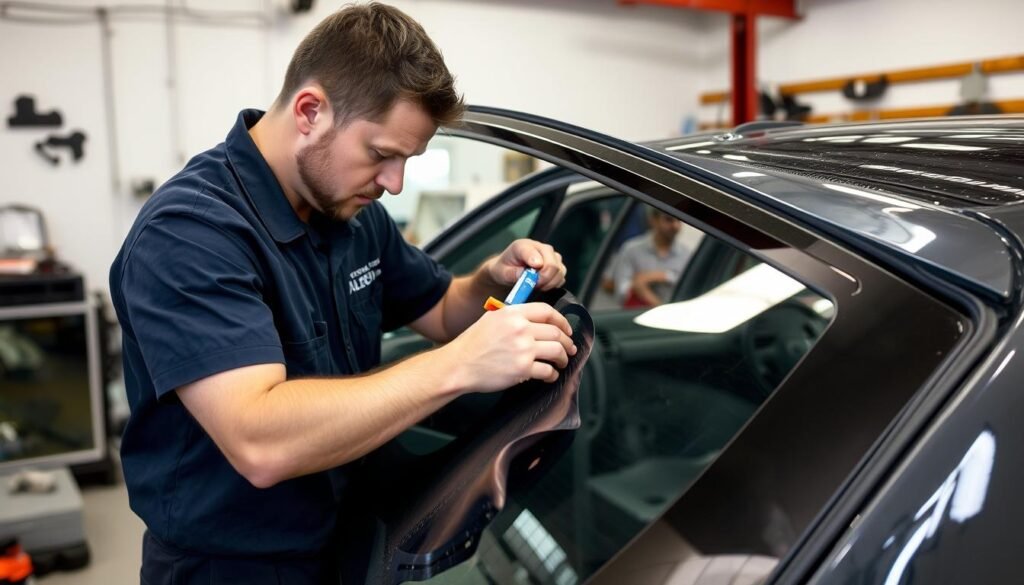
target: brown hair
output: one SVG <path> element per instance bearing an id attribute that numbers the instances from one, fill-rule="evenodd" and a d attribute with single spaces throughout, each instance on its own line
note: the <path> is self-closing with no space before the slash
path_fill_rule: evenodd
<path id="1" fill-rule="evenodd" d="M 403 12 L 393 7 L 375 2 L 367 4 L 349 4 L 322 21 L 305 37 L 296 50 L 288 67 L 282 89 L 275 102 L 274 108 L 285 107 L 293 95 L 305 84 L 315 81 L 325 89 L 339 127 L 356 118 L 378 120 L 386 114 L 397 100 L 404 99 L 419 104 L 438 125 L 456 123 L 466 109 L 462 97 L 455 92 L 453 76 L 445 65 L 442 55 L 420 24 Z"/>

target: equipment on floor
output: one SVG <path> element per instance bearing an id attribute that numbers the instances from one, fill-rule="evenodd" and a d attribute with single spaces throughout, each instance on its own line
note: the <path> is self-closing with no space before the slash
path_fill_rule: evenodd
<path id="1" fill-rule="evenodd" d="M 0 541 L 0 585 L 16 585 L 24 583 L 34 574 L 33 567 L 30 557 L 24 552 L 17 540 L 12 538 Z"/>
<path id="2" fill-rule="evenodd" d="M 36 575 L 42 575 L 55 570 L 74 570 L 85 566 L 89 563 L 90 555 L 84 532 L 82 513 L 83 503 L 76 482 L 67 468 L 58 468 L 45 472 L 52 475 L 53 489 L 41 492 L 9 490 L 9 486 L 19 482 L 11 474 L 0 477 L 0 541 L 16 540 L 31 559 Z"/>

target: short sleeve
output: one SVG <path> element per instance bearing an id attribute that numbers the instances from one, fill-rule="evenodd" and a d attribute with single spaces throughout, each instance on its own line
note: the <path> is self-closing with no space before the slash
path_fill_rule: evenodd
<path id="1" fill-rule="evenodd" d="M 383 330 L 388 331 L 404 326 L 422 316 L 437 304 L 447 291 L 453 276 L 442 266 L 427 254 L 406 241 L 395 223 L 382 207 L 375 205 L 373 210 L 375 222 L 381 236 L 382 275 L 383 281 Z"/>
<path id="2" fill-rule="evenodd" d="M 285 363 L 271 310 L 263 300 L 261 291 L 263 284 L 253 256 L 237 236 L 200 217 L 185 215 L 165 215 L 151 219 L 141 232 L 124 259 L 121 274 L 121 295 L 134 339 L 137 344 L 159 397 L 181 386 L 223 371 L 263 363 Z"/>
<path id="3" fill-rule="evenodd" d="M 624 245 L 621 252 L 616 259 L 613 270 L 614 277 L 615 297 L 621 304 L 628 295 L 632 287 L 632 282 L 636 271 L 635 266 L 634 248 L 628 245 Z"/>

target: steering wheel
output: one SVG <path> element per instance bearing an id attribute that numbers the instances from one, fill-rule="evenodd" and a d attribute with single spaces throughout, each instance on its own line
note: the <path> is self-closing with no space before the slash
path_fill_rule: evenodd
<path id="1" fill-rule="evenodd" d="M 775 306 L 762 313 L 747 323 L 742 334 L 742 348 L 745 363 L 749 363 L 762 397 L 766 397 L 777 387 L 817 340 L 830 321 L 799 301 L 791 299 Z"/>
<path id="2" fill-rule="evenodd" d="M 581 378 L 580 393 L 580 401 L 582 424 L 580 431 L 587 440 L 593 440 L 601 431 L 605 423 L 608 392 L 604 359 L 602 353 L 601 342 L 595 339 L 593 343 L 588 361 L 584 366 L 584 374 Z"/>

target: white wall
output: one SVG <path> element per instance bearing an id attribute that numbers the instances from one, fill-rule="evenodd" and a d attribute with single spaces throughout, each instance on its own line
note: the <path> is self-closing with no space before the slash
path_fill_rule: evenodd
<path id="1" fill-rule="evenodd" d="M 110 195 L 99 55 L 98 27 L 64 26 L 53 34 L 46 28 L 29 25 L 14 26 L 0 20 L 0 42 L 4 57 L 0 61 L 0 102 L 3 124 L 0 133 L 0 203 L 17 202 L 39 206 L 46 211 L 51 239 L 64 256 L 69 256 L 90 275 L 90 286 L 96 286 L 110 259 L 116 227 L 114 203 Z M 67 134 L 78 129 L 86 132 L 85 157 L 79 164 L 64 164 L 54 169 L 34 151 L 33 145 L 51 133 Z M 35 94 L 38 111 L 60 110 L 65 126 L 57 130 L 8 129 L 6 120 L 13 112 L 14 98 L 21 93 Z M 79 60 L 76 55 L 96 55 L 95 59 Z"/>
<path id="2" fill-rule="evenodd" d="M 1024 19 L 1024 3 L 1020 0 L 979 0 L 973 3 L 954 0 L 804 0 L 799 3 L 804 18 L 795 21 L 770 17 L 759 17 L 758 75 L 759 83 L 773 85 L 889 70 L 921 67 L 1024 54 L 1020 24 Z M 702 92 L 729 89 L 729 22 L 727 16 L 708 15 L 702 44 L 704 69 L 700 84 Z M 960 103 L 959 80 L 944 80 L 906 84 L 891 85 L 883 98 L 863 107 L 884 109 Z M 1024 72 L 990 76 L 988 97 L 995 99 L 1024 99 Z M 814 112 L 823 114 L 853 111 L 854 106 L 838 92 L 801 94 L 798 100 L 813 106 Z M 702 106 L 702 121 L 714 120 L 717 106 Z M 725 119 L 731 115 L 726 106 Z"/>
<path id="3" fill-rule="evenodd" d="M 16 202 L 39 206 L 45 211 L 59 256 L 86 273 L 90 289 L 105 289 L 109 265 L 141 204 L 128 193 L 131 181 L 150 177 L 160 183 L 180 168 L 187 158 L 221 141 L 241 107 L 266 107 L 274 97 L 291 54 L 300 39 L 340 2 L 317 1 L 313 13 L 297 17 L 283 14 L 284 0 L 189 0 L 188 8 L 220 11 L 263 11 L 274 16 L 272 26 L 261 28 L 229 28 L 184 20 L 170 28 L 159 14 L 113 17 L 111 38 L 118 151 L 116 178 L 111 175 L 101 62 L 100 27 L 96 21 L 62 25 L 0 21 L 0 111 L 9 116 L 17 94 L 34 94 L 41 109 L 60 109 L 66 121 L 60 135 L 80 128 L 88 135 L 85 160 L 52 168 L 31 147 L 50 131 L 0 129 L 0 204 Z M 702 16 L 687 11 L 650 7 L 621 7 L 613 0 L 394 0 L 396 5 L 421 21 L 443 51 L 468 102 L 511 108 L 554 117 L 627 138 L 652 138 L 676 135 L 685 115 L 695 112 L 700 61 L 699 50 Z M 140 5 L 165 6 L 160 0 L 103 0 L 104 6 Z M 63 0 L 61 6 L 96 7 L 90 0 Z M 44 18 L 45 14 L 8 10 L 10 16 Z"/>
<path id="4" fill-rule="evenodd" d="M 214 26 L 187 19 L 169 27 L 160 14 L 118 13 L 111 17 L 111 50 L 118 152 L 116 173 L 112 170 L 104 88 L 101 29 L 98 19 L 86 14 L 75 16 L 73 25 L 0 19 L 0 108 L 4 124 L 0 129 L 0 204 L 22 203 L 43 208 L 58 257 L 84 272 L 89 289 L 106 289 L 108 268 L 142 201 L 131 196 L 128 186 L 135 179 L 152 178 L 159 184 L 180 168 L 186 158 L 221 141 L 239 108 L 267 104 L 271 95 L 267 59 L 269 30 Z M 33 144 L 51 134 L 66 135 L 79 128 L 86 133 L 85 158 L 76 164 L 66 161 L 54 168 L 33 151 Z M 65 123 L 60 129 L 7 129 L 5 120 L 13 111 L 13 100 L 21 93 L 35 96 L 38 111 L 61 110 Z M 261 9 L 261 1 L 237 0 L 230 2 L 204 2 L 220 11 Z M 11 9 L 9 16 L 35 20 L 70 17 L 66 15 Z M 84 0 L 75 0 L 62 5 L 80 8 L 97 5 Z M 104 5 L 140 4 L 129 0 L 118 0 Z M 177 48 L 169 60 L 169 37 Z M 173 79 L 177 98 L 168 88 Z"/>
<path id="5" fill-rule="evenodd" d="M 628 139 L 653 139 L 677 134 L 683 117 L 693 113 L 697 97 L 696 80 L 700 66 L 698 41 L 701 31 L 701 14 L 689 11 L 648 6 L 624 7 L 611 0 L 395 0 L 390 2 L 418 20 L 441 49 L 468 103 L 510 108 L 560 119 Z M 336 3 L 320 1 L 310 15 L 292 20 L 275 30 L 275 72 L 282 75 L 292 49 L 313 25 L 336 8 Z"/>

